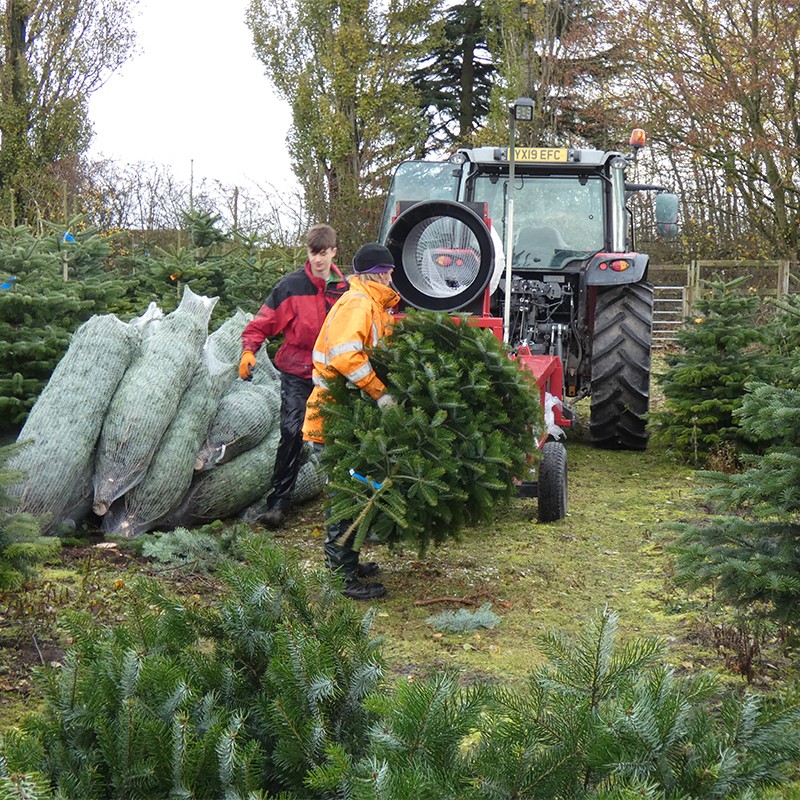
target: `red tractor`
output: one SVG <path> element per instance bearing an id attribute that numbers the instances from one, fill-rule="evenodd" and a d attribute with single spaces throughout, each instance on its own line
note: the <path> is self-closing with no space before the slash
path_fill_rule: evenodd
<path id="1" fill-rule="evenodd" d="M 543 522 L 563 518 L 567 508 L 566 452 L 559 439 L 574 417 L 565 400 L 590 397 L 589 435 L 596 446 L 640 450 L 647 447 L 653 301 L 653 287 L 647 280 L 648 256 L 634 250 L 632 213 L 627 202 L 633 192 L 655 191 L 655 219 L 661 234 L 676 233 L 678 198 L 661 187 L 628 183 L 625 174 L 643 143 L 643 131 L 631 137 L 632 153 L 564 148 L 481 148 L 457 150 L 447 162 L 409 161 L 398 166 L 390 186 L 379 237 L 395 257 L 394 284 L 407 307 L 472 314 L 471 323 L 492 329 L 508 346 L 511 354 L 537 377 L 547 427 L 539 444 L 542 451 L 538 480 L 526 489 L 539 498 L 539 517 Z"/>

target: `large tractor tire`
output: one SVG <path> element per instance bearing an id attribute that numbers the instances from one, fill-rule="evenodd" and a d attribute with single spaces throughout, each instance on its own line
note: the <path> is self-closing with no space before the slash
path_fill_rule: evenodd
<path id="1" fill-rule="evenodd" d="M 543 445 L 541 458 L 538 469 L 538 520 L 543 523 L 558 521 L 566 516 L 568 507 L 568 474 L 566 449 L 561 442 L 549 441 Z"/>
<path id="2" fill-rule="evenodd" d="M 612 449 L 645 450 L 648 442 L 647 415 L 649 405 L 653 311 L 653 286 L 647 282 L 610 288 L 599 292 L 596 303 L 591 384 L 590 427 L 590 439 L 596 446 Z"/>

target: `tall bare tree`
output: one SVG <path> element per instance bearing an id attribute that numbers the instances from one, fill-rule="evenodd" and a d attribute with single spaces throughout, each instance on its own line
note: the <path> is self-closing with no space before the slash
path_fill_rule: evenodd
<path id="1" fill-rule="evenodd" d="M 91 133 L 87 112 L 88 98 L 132 52 L 135 43 L 130 17 L 138 0 L 0 0 L 3 45 L 0 60 L 0 193 L 6 216 L 22 220 L 53 214 L 69 187 L 67 178 L 75 171 L 65 167 L 87 148 Z"/>
<path id="2" fill-rule="evenodd" d="M 621 13 L 618 31 L 634 68 L 629 71 L 626 89 L 630 104 L 636 103 L 639 117 L 660 141 L 663 153 L 674 163 L 683 179 L 688 215 L 700 229 L 723 230 L 733 237 L 754 226 L 772 250 L 797 258 L 800 217 L 800 10 L 795 0 L 641 0 Z"/>
<path id="3" fill-rule="evenodd" d="M 441 0 L 251 0 L 247 17 L 253 35 L 256 52 L 277 92 L 290 103 L 293 119 L 287 156 L 302 186 L 309 215 L 316 221 L 327 221 L 339 230 L 341 256 L 351 255 L 364 238 L 376 236 L 377 220 L 388 171 L 401 159 L 420 150 L 427 130 L 410 74 L 421 52 L 424 34 Z"/>

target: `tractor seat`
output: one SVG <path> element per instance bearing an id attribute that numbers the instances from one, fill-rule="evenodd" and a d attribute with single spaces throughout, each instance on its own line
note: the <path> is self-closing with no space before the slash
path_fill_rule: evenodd
<path id="1" fill-rule="evenodd" d="M 529 226 L 520 229 L 516 239 L 513 257 L 513 267 L 523 269 L 530 269 L 545 268 L 562 265 L 560 258 L 558 264 L 554 264 L 555 251 L 566 249 L 566 244 L 558 231 L 554 228 L 547 226 Z"/>

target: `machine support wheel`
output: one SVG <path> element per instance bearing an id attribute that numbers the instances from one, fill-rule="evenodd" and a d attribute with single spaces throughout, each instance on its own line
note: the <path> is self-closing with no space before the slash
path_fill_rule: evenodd
<path id="1" fill-rule="evenodd" d="M 562 443 L 557 441 L 547 441 L 542 448 L 541 457 L 538 469 L 538 518 L 541 523 L 553 522 L 564 518 L 567 512 L 568 498 L 568 480 L 567 457 L 566 449 Z"/>
<path id="2" fill-rule="evenodd" d="M 653 309 L 653 286 L 647 282 L 614 287 L 597 293 L 592 364 L 590 417 L 589 424 L 591 442 L 598 446 L 612 449 L 645 450 L 648 442 L 647 421 L 646 417 L 649 406 Z"/>

